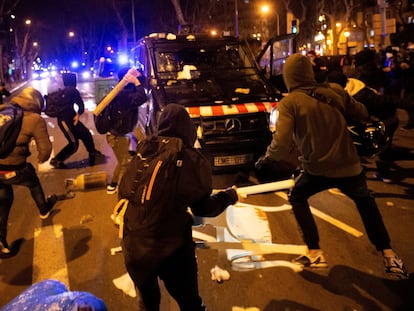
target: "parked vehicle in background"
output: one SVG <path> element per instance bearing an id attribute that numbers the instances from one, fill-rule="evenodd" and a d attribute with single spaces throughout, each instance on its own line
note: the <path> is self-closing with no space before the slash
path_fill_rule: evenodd
<path id="1" fill-rule="evenodd" d="M 156 131 L 158 116 L 163 106 L 173 103 L 184 105 L 189 113 L 197 129 L 199 147 L 204 155 L 210 160 L 214 172 L 232 171 L 252 167 L 257 158 L 263 154 L 271 138 L 271 131 L 269 127 L 269 113 L 282 96 L 280 92 L 265 80 L 247 43 L 234 37 L 215 37 L 207 35 L 184 34 L 180 35 L 161 33 L 155 33 L 140 39 L 135 50 L 135 57 L 143 74 L 147 78 L 149 99 L 148 104 L 141 106 L 139 116 L 139 128 L 148 136 Z"/>

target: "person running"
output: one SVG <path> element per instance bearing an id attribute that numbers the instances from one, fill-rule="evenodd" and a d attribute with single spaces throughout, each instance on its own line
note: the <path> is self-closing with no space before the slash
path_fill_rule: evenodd
<path id="1" fill-rule="evenodd" d="M 84 113 L 84 103 L 79 92 L 76 87 L 77 83 L 76 75 L 72 73 L 64 73 L 62 76 L 63 80 L 65 97 L 68 98 L 68 102 L 62 103 L 65 107 L 57 117 L 58 125 L 68 142 L 68 144 L 56 154 L 54 158 L 51 159 L 50 164 L 57 169 L 66 168 L 64 161 L 67 159 L 77 151 L 79 146 L 79 140 L 82 141 L 89 155 L 89 165 L 91 166 L 95 165 L 96 156 L 97 152 L 94 143 L 93 138 L 89 130 L 78 118 Z M 76 112 L 74 105 L 75 105 L 79 108 Z"/>
<path id="2" fill-rule="evenodd" d="M 14 197 L 12 185 L 17 185 L 29 188 L 31 195 L 35 202 L 40 213 L 40 219 L 47 219 L 57 200 L 56 195 L 52 195 L 45 198 L 44 192 L 34 167 L 27 159 L 31 155 L 29 147 L 29 143 L 34 139 L 38 153 L 37 158 L 39 163 L 43 163 L 49 159 L 52 149 L 52 145 L 50 141 L 46 123 L 40 114 L 42 110 L 44 102 L 43 98 L 39 91 L 31 87 L 27 87 L 15 96 L 11 98 L 11 102 L 19 105 L 24 111 L 22 126 L 16 142 L 16 146 L 13 150 L 6 158 L 0 159 L 0 253 L 10 253 L 10 249 L 7 241 L 7 226 L 9 214 L 13 203 Z M 23 211 L 22 215 L 26 215 Z M 26 208 L 22 206 L 19 208 Z"/>
<path id="3" fill-rule="evenodd" d="M 402 278 L 408 278 L 409 274 L 402 260 L 392 249 L 389 235 L 375 200 L 367 185 L 366 178 L 357 150 L 348 131 L 346 120 L 362 120 L 368 118 L 368 113 L 364 105 L 353 100 L 339 84 L 316 84 L 311 63 L 307 57 L 298 53 L 288 57 L 283 69 L 283 77 L 290 94 L 283 98 L 278 105 L 279 114 L 276 126 L 276 130 L 264 156 L 257 161 L 256 166 L 260 167 L 264 161 L 284 159 L 289 153 L 292 147 L 296 145 L 299 150 L 303 172 L 296 178 L 295 185 L 289 195 L 289 201 L 309 252 L 294 259 L 293 262 L 304 267 L 317 268 L 324 268 L 328 266 L 324 253 L 320 248 L 320 240 L 317 226 L 310 209 L 308 199 L 315 194 L 331 188 L 337 188 L 353 200 L 360 215 L 369 239 L 378 251 L 382 253 L 386 273 Z"/>

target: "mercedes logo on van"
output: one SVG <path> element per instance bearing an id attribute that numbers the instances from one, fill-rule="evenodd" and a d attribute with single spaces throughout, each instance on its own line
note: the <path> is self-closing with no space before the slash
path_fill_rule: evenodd
<path id="1" fill-rule="evenodd" d="M 232 119 L 226 119 L 225 124 L 225 128 L 227 132 L 236 131 L 240 131 L 241 129 L 241 122 L 240 120 L 235 118 L 230 118 Z"/>

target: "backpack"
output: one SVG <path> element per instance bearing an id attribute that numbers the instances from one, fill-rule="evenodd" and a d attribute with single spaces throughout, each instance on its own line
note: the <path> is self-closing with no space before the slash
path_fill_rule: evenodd
<path id="1" fill-rule="evenodd" d="M 50 117 L 58 117 L 65 107 L 68 102 L 68 98 L 64 91 L 64 89 L 59 88 L 58 90 L 48 94 L 44 96 L 46 105 L 45 108 L 45 114 Z"/>
<path id="2" fill-rule="evenodd" d="M 16 144 L 16 141 L 21 129 L 23 117 L 23 109 L 18 105 L 13 103 L 11 104 L 2 106 L 0 109 L 0 158 L 6 158 L 13 150 Z"/>
<path id="3" fill-rule="evenodd" d="M 123 175 L 118 189 L 119 201 L 115 208 L 112 216 L 115 222 L 120 225 L 119 230 L 119 237 L 122 237 L 124 227 L 130 231 L 138 231 L 144 235 L 150 235 L 165 236 L 184 227 L 186 219 L 182 216 L 187 210 L 188 204 L 210 193 L 211 187 L 209 180 L 210 165 L 207 159 L 194 149 L 185 146 L 180 138 L 172 137 L 157 137 L 153 136 L 138 143 L 136 151 Z M 186 167 L 183 166 L 186 160 Z"/>

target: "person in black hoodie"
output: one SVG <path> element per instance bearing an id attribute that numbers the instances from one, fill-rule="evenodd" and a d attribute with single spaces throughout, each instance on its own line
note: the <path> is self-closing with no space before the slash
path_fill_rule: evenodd
<path id="1" fill-rule="evenodd" d="M 112 174 L 111 181 L 107 186 L 107 194 L 115 194 L 117 191 L 118 184 L 124 172 L 130 158 L 129 152 L 131 141 L 134 137 L 132 133 L 136 126 L 138 118 L 138 107 L 146 102 L 147 98 L 144 87 L 145 78 L 140 75 L 137 79 L 135 83 L 128 83 L 120 92 L 99 115 L 95 117 L 95 123 L 97 130 L 100 134 L 106 134 L 106 138 L 107 142 L 111 147 L 117 160 L 117 163 Z M 122 68 L 117 74 L 120 82 L 128 72 L 129 68 Z"/>
<path id="2" fill-rule="evenodd" d="M 160 306 L 160 290 L 158 282 L 158 277 L 162 280 L 171 296 L 175 299 L 182 311 L 206 311 L 205 307 L 199 293 L 198 282 L 198 270 L 196 257 L 195 244 L 192 238 L 193 217 L 188 210 L 189 207 L 193 215 L 204 217 L 215 217 L 224 211 L 230 204 L 234 204 L 238 199 L 236 188 L 229 188 L 212 195 L 212 173 L 211 166 L 207 159 L 193 147 L 196 140 L 196 129 L 188 113 L 183 106 L 176 104 L 169 104 L 161 110 L 158 129 L 158 135 L 164 138 L 173 137 L 181 138 L 185 148 L 189 151 L 183 155 L 180 177 L 177 183 L 175 192 L 167 204 L 171 203 L 172 205 L 162 210 L 167 214 L 162 217 L 165 221 L 152 226 L 150 231 L 146 226 L 138 229 L 130 229 L 128 223 L 131 222 L 126 211 L 122 246 L 124 254 L 126 268 L 140 294 L 141 299 L 139 303 L 142 310 L 153 311 L 158 311 Z M 127 197 L 129 193 L 125 193 L 121 183 L 119 194 L 120 199 Z M 159 205 L 158 210 L 163 207 Z"/>
<path id="3" fill-rule="evenodd" d="M 82 141 L 89 155 L 89 165 L 91 166 L 95 165 L 96 155 L 97 151 L 96 151 L 92 135 L 89 130 L 78 118 L 85 112 L 84 103 L 79 92 L 76 87 L 77 83 L 76 75 L 73 73 L 64 73 L 62 76 L 64 87 L 64 95 L 68 100 L 61 104 L 65 106 L 57 117 L 58 125 L 68 142 L 68 144 L 56 154 L 54 158 L 51 159 L 50 164 L 56 168 L 65 168 L 66 166 L 64 162 L 67 159 L 77 151 L 79 146 L 79 140 Z M 75 104 L 78 108 L 77 112 L 74 108 Z"/>

